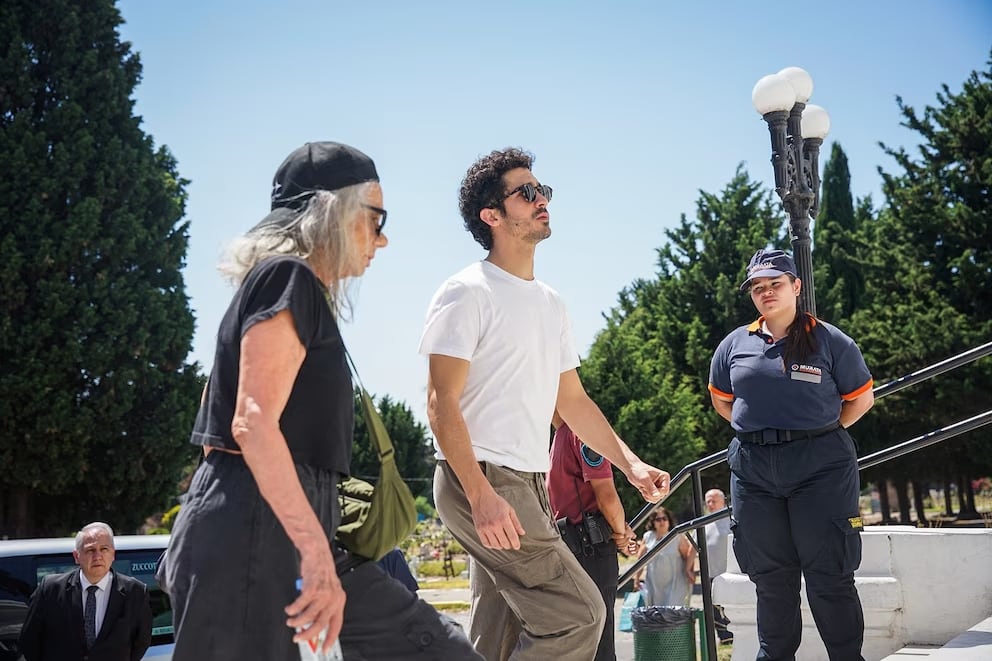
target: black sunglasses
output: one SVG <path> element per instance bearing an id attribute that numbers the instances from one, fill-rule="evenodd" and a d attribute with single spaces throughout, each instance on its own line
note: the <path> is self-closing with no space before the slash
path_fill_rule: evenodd
<path id="1" fill-rule="evenodd" d="M 376 223 L 375 230 L 377 236 L 381 234 L 387 219 L 387 211 L 381 208 L 363 203 L 362 207 L 380 215 Z"/>
<path id="2" fill-rule="evenodd" d="M 504 200 L 519 192 L 528 203 L 535 202 L 538 192 L 549 201 L 551 200 L 553 191 L 549 185 L 526 183 L 510 191 L 503 196 L 500 201 Z"/>

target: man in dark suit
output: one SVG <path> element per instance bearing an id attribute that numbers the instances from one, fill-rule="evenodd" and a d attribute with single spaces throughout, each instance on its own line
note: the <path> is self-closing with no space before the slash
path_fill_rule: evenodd
<path id="1" fill-rule="evenodd" d="M 112 528 L 103 523 L 90 523 L 77 534 L 73 556 L 80 569 L 61 574 L 45 576 L 33 595 L 19 641 L 20 650 L 27 661 L 139 661 L 150 644 L 152 616 L 147 588 L 140 580 L 111 571 L 115 553 Z"/>

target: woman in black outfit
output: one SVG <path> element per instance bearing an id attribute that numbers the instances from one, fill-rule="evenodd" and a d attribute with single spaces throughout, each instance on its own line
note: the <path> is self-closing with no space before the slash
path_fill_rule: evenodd
<path id="1" fill-rule="evenodd" d="M 160 575 L 173 603 L 176 632 L 174 660 L 300 659 L 297 641 L 314 639 L 326 627 L 326 649 L 339 637 L 346 659 L 478 659 L 466 638 L 440 620 L 436 612 L 371 562 L 357 565 L 332 541 L 340 519 L 337 485 L 350 468 L 354 403 L 352 383 L 336 319 L 347 304 L 347 282 L 363 274 L 378 250 L 387 245 L 382 193 L 374 163 L 363 152 L 335 142 L 308 143 L 290 154 L 275 174 L 271 213 L 234 244 L 222 271 L 239 286 L 218 330 L 215 360 L 190 442 L 203 446 L 205 459 L 197 471 L 176 522 Z"/>

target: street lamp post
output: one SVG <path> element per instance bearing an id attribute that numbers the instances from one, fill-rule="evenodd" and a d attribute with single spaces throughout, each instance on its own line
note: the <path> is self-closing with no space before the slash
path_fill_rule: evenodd
<path id="1" fill-rule="evenodd" d="M 819 180 L 818 161 L 820 148 L 830 128 L 830 118 L 823 108 L 807 103 L 813 91 L 813 81 L 806 71 L 797 67 L 788 67 L 775 74 L 763 77 L 755 85 L 752 92 L 753 105 L 768 125 L 771 139 L 775 189 L 789 218 L 793 254 L 802 286 L 799 302 L 801 309 L 815 316 L 816 312 L 811 252 L 810 219 L 816 217 L 819 206 Z"/>

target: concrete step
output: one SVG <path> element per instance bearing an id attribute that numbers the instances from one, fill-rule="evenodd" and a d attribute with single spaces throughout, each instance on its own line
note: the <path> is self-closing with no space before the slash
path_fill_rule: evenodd
<path id="1" fill-rule="evenodd" d="M 907 661 L 912 660 L 939 661 L 987 661 L 992 658 L 992 618 L 988 618 L 955 637 L 943 646 L 910 645 L 886 657 L 881 661 Z"/>

